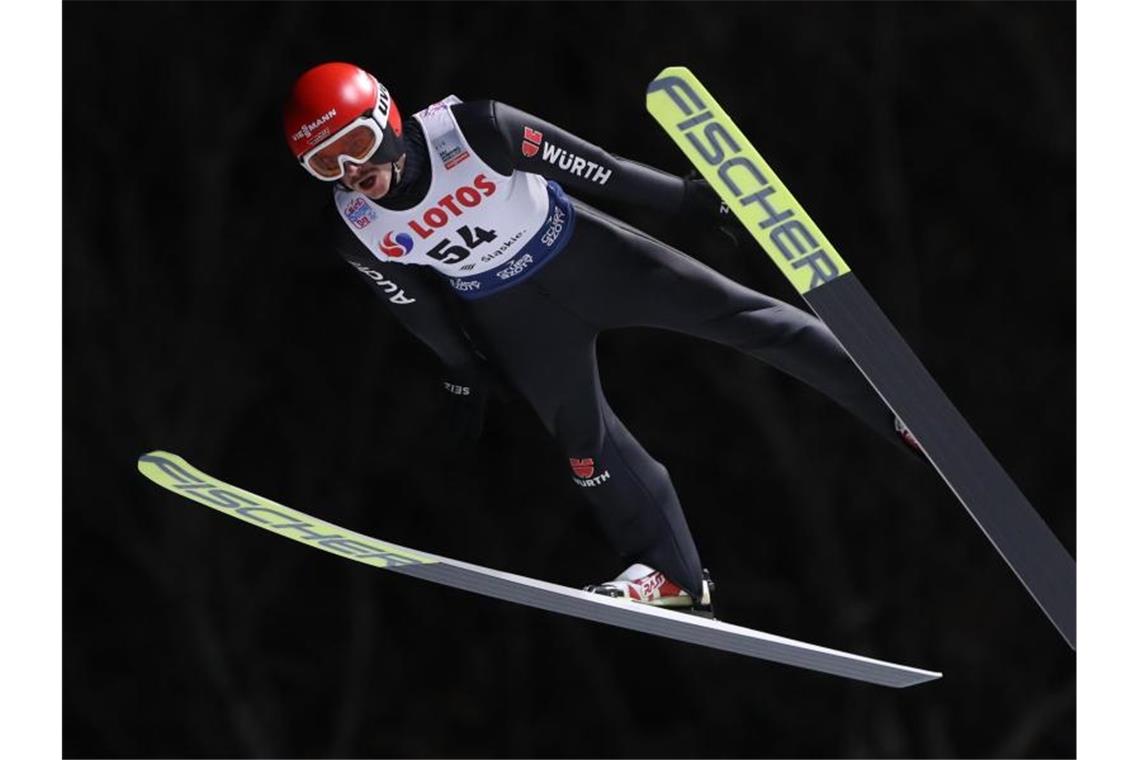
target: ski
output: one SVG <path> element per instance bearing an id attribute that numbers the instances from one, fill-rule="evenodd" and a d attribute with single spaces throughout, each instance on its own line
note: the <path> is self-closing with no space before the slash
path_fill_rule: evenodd
<path id="1" fill-rule="evenodd" d="M 221 481 L 198 470 L 176 455 L 156 450 L 138 458 L 138 470 L 151 481 L 179 495 L 259 527 L 326 552 L 389 571 L 523 605 L 782 664 L 890 687 L 906 687 L 942 677 L 939 673 L 891 663 L 810 644 L 714 620 L 628 602 L 414 550 L 350 531 Z"/>
<path id="2" fill-rule="evenodd" d="M 647 108 L 843 346 L 882 399 L 915 435 L 923 452 L 1068 644 L 1076 649 L 1076 562 L 971 428 L 814 222 L 736 125 L 692 73 L 685 67 L 668 67 L 649 84 L 646 97 Z"/>

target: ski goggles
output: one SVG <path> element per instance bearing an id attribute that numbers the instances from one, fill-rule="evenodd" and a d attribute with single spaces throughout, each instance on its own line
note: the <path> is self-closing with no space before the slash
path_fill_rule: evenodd
<path id="1" fill-rule="evenodd" d="M 345 163 L 361 164 L 373 158 L 382 163 L 396 160 L 401 152 L 401 142 L 389 123 L 388 114 L 381 112 L 379 102 L 377 107 L 363 114 L 300 157 L 300 162 L 309 173 L 322 181 L 337 181 L 345 175 Z"/>

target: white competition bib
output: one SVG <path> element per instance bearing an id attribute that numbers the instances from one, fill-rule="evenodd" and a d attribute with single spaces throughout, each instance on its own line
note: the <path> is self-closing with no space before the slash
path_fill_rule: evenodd
<path id="1" fill-rule="evenodd" d="M 422 203 L 406 211 L 388 210 L 372 202 L 364 194 L 337 186 L 334 198 L 342 218 L 377 260 L 430 266 L 448 279 L 452 287 L 464 298 L 477 298 L 525 279 L 562 248 L 570 235 L 574 211 L 558 185 L 536 174 L 518 171 L 508 176 L 497 173 L 471 149 L 451 113 L 451 106 L 461 102 L 453 95 L 414 115 L 424 130 L 431 163 L 431 183 Z"/>

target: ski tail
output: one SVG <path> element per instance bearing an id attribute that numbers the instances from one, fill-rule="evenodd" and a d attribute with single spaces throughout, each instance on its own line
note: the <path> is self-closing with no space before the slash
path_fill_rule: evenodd
<path id="1" fill-rule="evenodd" d="M 889 408 L 912 431 L 928 459 L 1071 648 L 1076 644 L 1076 563 L 986 447 L 954 407 L 812 219 L 738 127 L 694 75 L 686 67 L 668 67 L 648 85 L 646 107 L 834 335 Z"/>

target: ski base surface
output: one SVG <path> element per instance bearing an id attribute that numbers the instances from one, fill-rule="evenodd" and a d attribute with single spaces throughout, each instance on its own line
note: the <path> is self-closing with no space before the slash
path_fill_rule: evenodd
<path id="1" fill-rule="evenodd" d="M 939 678 L 942 674 L 818 646 L 718 621 L 616 599 L 410 549 L 348 530 L 218 480 L 198 470 L 176 455 L 156 450 L 139 458 L 138 470 L 150 480 L 179 495 L 282 536 L 364 564 L 510 602 L 751 657 L 884 686 L 905 687 Z"/>
<path id="2" fill-rule="evenodd" d="M 1076 563 L 943 392 L 813 220 L 729 116 L 688 68 L 677 66 L 664 69 L 647 87 L 646 107 L 833 334 L 882 399 L 916 437 L 923 452 L 1068 644 L 1076 648 Z"/>
<path id="3" fill-rule="evenodd" d="M 806 293 L 805 299 L 852 356 L 873 387 L 911 431 L 928 459 L 1063 637 L 1075 650 L 1076 640 L 1076 573 L 1074 560 L 909 347 L 853 273 L 848 273 Z"/>

